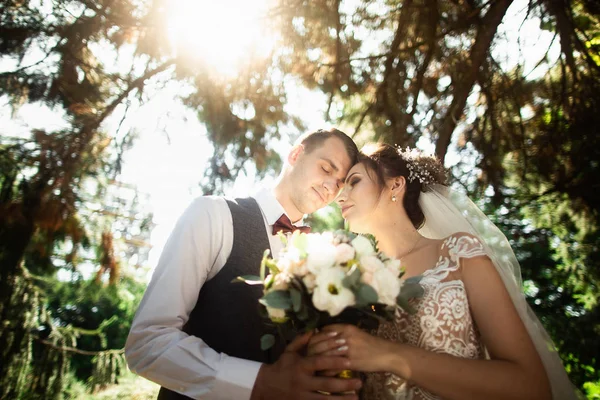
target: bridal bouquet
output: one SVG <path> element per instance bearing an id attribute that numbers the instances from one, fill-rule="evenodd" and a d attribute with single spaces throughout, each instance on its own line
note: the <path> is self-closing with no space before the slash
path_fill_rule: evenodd
<path id="1" fill-rule="evenodd" d="M 391 320 L 397 307 L 413 312 L 407 300 L 422 295 L 423 290 L 419 283 L 420 277 L 401 279 L 404 272 L 399 261 L 377 251 L 376 247 L 368 238 L 345 231 L 306 234 L 297 231 L 288 238 L 280 235 L 285 245 L 277 259 L 269 258 L 269 250 L 265 251 L 260 270 L 260 276 L 240 276 L 236 280 L 252 285 L 264 285 L 264 295 L 260 300 L 261 310 L 279 329 L 284 336 L 308 331 L 332 323 L 351 323 L 368 327 L 369 321 L 377 323 L 382 320 Z M 274 344 L 275 338 L 271 334 L 262 337 L 261 346 L 265 351 Z"/>

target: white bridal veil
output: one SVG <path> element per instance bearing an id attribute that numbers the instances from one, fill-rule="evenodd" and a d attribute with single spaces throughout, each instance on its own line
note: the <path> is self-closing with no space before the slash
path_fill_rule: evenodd
<path id="1" fill-rule="evenodd" d="M 521 288 L 521 275 L 520 266 L 512 249 L 506 237 L 474 203 L 465 195 L 442 185 L 427 185 L 427 191 L 421 192 L 419 203 L 425 216 L 425 225 L 418 231 L 424 236 L 435 239 L 441 239 L 458 232 L 465 232 L 473 234 L 482 240 L 486 251 L 503 281 L 517 311 L 536 347 L 544 366 L 551 385 L 553 400 L 566 400 L 583 398 L 570 382 L 551 339 L 527 303 Z"/>

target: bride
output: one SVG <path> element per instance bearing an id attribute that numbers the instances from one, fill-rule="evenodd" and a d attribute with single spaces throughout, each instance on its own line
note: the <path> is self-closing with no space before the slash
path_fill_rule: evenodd
<path id="1" fill-rule="evenodd" d="M 359 163 L 349 171 L 343 192 L 337 200 L 352 232 L 374 234 L 381 251 L 400 260 L 406 272 L 403 278 L 422 275 L 423 297 L 411 301 L 417 313 L 410 315 L 399 309 L 394 321 L 381 324 L 374 336 L 351 325 L 330 325 L 310 340 L 309 354 L 347 355 L 353 370 L 365 372 L 367 376 L 360 396 L 367 400 L 390 399 L 576 399 L 577 395 L 566 374 L 552 342 L 527 304 L 520 288 L 520 267 L 506 238 L 469 199 L 452 192 L 445 184 L 445 171 L 439 162 L 416 151 L 403 151 L 383 143 L 363 155 Z"/>

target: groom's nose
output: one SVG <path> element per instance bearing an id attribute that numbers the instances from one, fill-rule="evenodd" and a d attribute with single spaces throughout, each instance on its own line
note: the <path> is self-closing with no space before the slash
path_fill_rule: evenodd
<path id="1" fill-rule="evenodd" d="M 333 180 L 327 180 L 323 182 L 323 187 L 326 193 L 328 202 L 332 201 L 337 194 L 339 190 L 338 187 L 339 189 L 338 183 L 332 179 Z"/>

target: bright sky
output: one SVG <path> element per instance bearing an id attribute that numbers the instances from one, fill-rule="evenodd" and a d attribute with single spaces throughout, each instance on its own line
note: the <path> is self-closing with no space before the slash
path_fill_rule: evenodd
<path id="1" fill-rule="evenodd" d="M 140 107 L 132 106 L 122 130 L 134 129 L 140 133 L 134 147 L 126 155 L 121 180 L 135 184 L 141 191 L 149 194 L 156 225 L 151 238 L 153 249 L 150 254 L 149 266 L 153 267 L 176 220 L 193 198 L 201 195 L 198 184 L 201 179 L 212 148 L 206 137 L 205 127 L 197 120 L 195 113 L 174 100 L 175 94 L 183 88 L 173 81 L 160 91 L 150 91 L 149 101 Z M 260 3 L 243 0 L 176 0 L 170 7 L 170 40 L 178 40 L 193 54 L 213 64 L 227 74 L 235 74 L 236 66 L 248 56 L 257 57 L 268 53 L 275 39 L 267 37 L 257 24 L 262 11 Z M 548 49 L 552 35 L 539 29 L 539 22 L 529 21 L 520 28 L 528 0 L 517 0 L 512 5 L 499 30 L 500 39 L 493 54 L 507 66 L 522 63 L 529 72 Z M 24 135 L 33 128 L 53 129 L 63 126 L 61 115 L 44 107 L 24 105 L 15 116 L 11 116 L 6 106 L 6 99 L 0 106 L 0 125 L 6 135 Z M 290 83 L 288 111 L 301 117 L 309 129 L 327 127 L 323 114 L 326 107 L 326 97 L 319 93 L 311 92 Z M 238 180 L 229 196 L 240 196 L 248 193 L 256 186 L 253 178 Z M 115 131 L 123 111 L 117 110 L 106 127 L 110 131 Z M 128 65 L 126 56 L 122 56 L 115 64 L 115 68 Z M 0 66 L 0 72 L 14 67 L 13 63 L 3 62 Z M 423 140 L 418 143 L 425 150 L 432 151 L 432 145 Z M 447 165 L 457 163 L 456 155 L 449 153 Z M 550 58 L 555 58 L 559 51 L 556 41 Z M 531 77 L 544 73 L 544 69 L 532 72 Z M 211 39 L 190 41 L 189 38 L 210 38 Z M 522 51 L 517 52 L 519 38 Z M 231 50 L 227 52 L 218 51 L 224 47 Z M 285 147 L 280 154 L 287 153 Z"/>
<path id="2" fill-rule="evenodd" d="M 212 152 L 212 147 L 207 139 L 204 125 L 198 122 L 194 112 L 169 98 L 156 97 L 136 112 L 142 134 L 133 149 L 126 155 L 121 180 L 135 183 L 140 191 L 149 193 L 156 226 L 152 233 L 153 248 L 150 254 L 149 265 L 155 265 L 166 240 L 178 217 L 192 200 L 202 194 L 198 185 L 203 176 L 206 164 Z M 324 122 L 322 109 L 313 106 L 325 102 L 324 96 L 318 93 L 312 93 L 296 87 L 296 93 L 288 95 L 289 107 L 307 123 L 309 129 L 315 129 L 329 125 Z M 243 196 L 255 190 L 256 182 L 252 179 L 241 177 L 227 196 Z M 164 133 L 156 131 L 157 120 L 156 116 L 160 114 L 160 109 L 168 102 L 171 115 L 159 122 L 169 134 L 169 140 Z M 280 154 L 285 154 L 289 147 Z"/>

